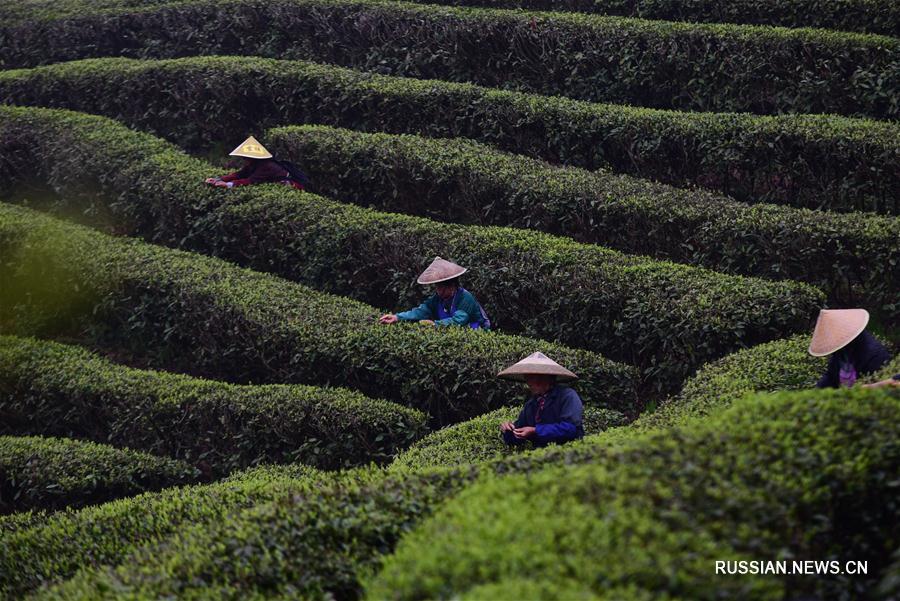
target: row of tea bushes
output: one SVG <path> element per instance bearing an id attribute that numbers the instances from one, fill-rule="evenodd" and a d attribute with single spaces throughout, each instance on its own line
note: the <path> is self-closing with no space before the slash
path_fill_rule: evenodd
<path id="1" fill-rule="evenodd" d="M 415 0 L 424 3 L 460 6 L 486 6 L 500 8 L 524 8 L 532 10 L 569 11 L 673 21 L 684 21 L 698 23 L 726 23 L 764 25 L 800 28 L 810 27 L 891 35 L 895 36 L 900 29 L 900 5 L 890 0 L 847 0 L 839 2 L 823 2 L 819 0 L 770 0 L 740 1 L 694 0 L 688 3 L 681 0 Z M 114 0 L 115 5 L 122 5 L 122 0 Z"/>
<path id="2" fill-rule="evenodd" d="M 635 423 L 635 427 L 652 427 L 671 426 L 686 417 L 702 417 L 718 412 L 742 396 L 753 392 L 790 390 L 812 388 L 825 371 L 827 358 L 810 356 L 808 352 L 810 338 L 808 334 L 770 342 L 736 352 L 704 366 L 685 382 L 680 393 L 667 401 L 655 412 L 642 414 Z"/>
<path id="3" fill-rule="evenodd" d="M 792 393 L 746 399 L 720 414 L 700 420 L 685 420 L 679 427 L 615 437 L 615 443 L 601 443 L 606 434 L 578 446 L 520 455 L 480 468 L 433 469 L 276 499 L 211 524 L 181 531 L 157 547 L 146 547 L 115 568 L 87 569 L 46 596 L 90 598 L 107 589 L 141 598 L 213 592 L 234 598 L 293 596 L 352 599 L 365 592 L 371 598 L 482 597 L 486 591 L 497 592 L 538 564 L 550 566 L 562 556 L 572 557 L 568 570 L 550 570 L 542 576 L 551 589 L 599 594 L 626 585 L 683 598 L 742 597 L 782 599 L 786 593 L 831 597 L 857 586 L 857 594 L 878 579 L 889 550 L 898 544 L 900 508 L 892 491 L 900 450 L 894 426 L 900 414 L 900 391 L 839 390 Z M 715 558 L 768 559 L 778 556 L 848 559 L 871 558 L 868 576 L 848 583 L 837 577 L 791 581 L 771 576 L 724 579 L 709 568 Z M 402 537 L 399 549 L 376 578 L 367 577 Z"/>
<path id="4" fill-rule="evenodd" d="M 136 240 L 115 238 L 16 206 L 0 204 L 0 330 L 16 335 L 69 335 L 91 346 L 113 350 L 127 360 L 229 381 L 327 384 L 336 383 L 426 411 L 437 426 L 469 418 L 510 403 L 518 386 L 496 379 L 496 372 L 540 348 L 581 375 L 580 390 L 587 403 L 616 408 L 634 416 L 639 411 L 635 394 L 636 370 L 593 353 L 522 337 L 475 331 L 468 328 L 425 328 L 415 325 L 378 326 L 376 309 L 355 301 L 315 291 L 295 283 L 230 265 L 226 261 L 150 245 Z M 423 368 L 423 357 L 439 358 Z"/>
<path id="5" fill-rule="evenodd" d="M 860 214 L 847 215 L 769 205 L 748 206 L 715 193 L 681 189 L 602 171 L 589 172 L 578 168 L 560 168 L 464 139 L 435 139 L 409 135 L 374 134 L 320 126 L 291 126 L 269 130 L 265 136 L 269 148 L 278 156 L 300 163 L 314 183 L 314 191 L 347 202 L 447 221 L 531 228 L 623 250 L 745 275 L 802 280 L 828 291 L 833 303 L 861 302 L 871 310 L 900 318 L 900 218 Z"/>
<path id="6" fill-rule="evenodd" d="M 386 461 L 427 432 L 424 413 L 347 390 L 295 385 L 239 386 L 168 373 L 134 369 L 115 364 L 80 348 L 31 339 L 0 335 L 0 433 L 67 436 L 134 448 L 183 460 L 216 477 L 253 464 L 301 462 L 326 469 Z"/>
<path id="7" fill-rule="evenodd" d="M 79 571 L 93 565 L 116 564 L 144 544 L 151 544 L 191 525 L 218 521 L 229 513 L 286 495 L 295 494 L 321 486 L 326 482 L 349 476 L 321 473 L 311 467 L 295 465 L 252 469 L 216 483 L 172 488 L 156 493 L 150 493 L 76 511 L 61 512 L 39 519 L 32 514 L 29 519 L 18 519 L 18 528 L 11 527 L 0 539 L 0 594 L 10 598 L 19 597 L 44 585 L 69 578 Z"/>
<path id="8" fill-rule="evenodd" d="M 801 283 L 745 279 L 619 253 L 536 232 L 503 228 L 443 224 L 416 217 L 387 214 L 276 186 L 224 190 L 207 188 L 201 183 L 211 172 L 207 164 L 188 157 L 156 139 L 134 133 L 101 118 L 29 108 L 0 108 L 0 143 L 8 182 L 25 173 L 46 178 L 54 187 L 72 195 L 87 182 L 95 182 L 107 190 L 118 231 L 137 233 L 149 240 L 183 246 L 380 306 L 404 307 L 420 302 L 423 290 L 415 284 L 416 276 L 436 254 L 472 268 L 463 281 L 476 295 L 496 325 L 505 330 L 599 351 L 610 358 L 641 367 L 653 387 L 671 390 L 697 366 L 739 348 L 805 329 L 823 300 L 822 292 Z M 88 199 L 98 201 L 95 188 Z M 78 170 L 68 168 L 75 160 Z"/>
<path id="9" fill-rule="evenodd" d="M 535 473 L 482 480 L 454 498 L 403 540 L 377 577 L 368 581 L 367 599 L 486 598 L 498 592 L 518 591 L 522 576 L 541 566 L 539 591 L 575 593 L 582 599 L 627 586 L 668 598 L 700 599 L 727 598 L 782 599 L 786 597 L 837 598 L 864 595 L 879 579 L 891 553 L 900 543 L 900 500 L 896 493 L 900 449 L 895 428 L 900 414 L 900 391 L 843 390 L 784 393 L 747 398 L 722 413 L 646 434 L 614 447 L 604 460 L 580 467 L 553 467 Z M 867 575 L 832 574 L 816 577 L 771 574 L 723 576 L 713 570 L 717 560 L 771 561 L 776 558 L 850 561 L 867 558 Z"/>
<path id="10" fill-rule="evenodd" d="M 248 55 L 313 60 L 397 75 L 465 82 L 590 101 L 692 111 L 729 111 L 763 113 L 827 113 L 884 119 L 900 118 L 896 89 L 900 86 L 900 40 L 884 36 L 752 26 L 676 23 L 594 15 L 444 7 L 403 2 L 363 0 L 285 0 L 274 4 L 249 0 L 202 0 L 137 9 L 87 13 L 53 22 L 24 23 L 0 30 L 0 57 L 8 67 L 104 56 L 171 58 L 188 55 Z"/>
<path id="11" fill-rule="evenodd" d="M 518 447 L 505 445 L 499 430 L 499 423 L 506 421 L 514 421 L 520 412 L 519 406 L 500 409 L 464 422 L 443 428 L 425 437 L 400 454 L 389 466 L 390 471 L 412 471 L 441 466 L 461 466 L 503 457 L 507 455 L 529 451 L 533 448 L 530 442 Z M 583 427 L 586 436 L 598 434 L 610 428 L 624 425 L 628 422 L 624 415 L 613 410 L 588 406 L 584 408 Z"/>
<path id="12" fill-rule="evenodd" d="M 96 59 L 32 69 L 0 71 L 0 102 L 67 108 L 111 116 L 130 125 L 158 132 L 186 147 L 231 149 L 245 134 L 267 127 L 311 122 L 365 130 L 477 139 L 515 152 L 564 164 L 593 169 L 603 167 L 675 185 L 697 185 L 729 194 L 740 200 L 774 202 L 841 210 L 866 210 L 900 214 L 900 173 L 895 169 L 900 153 L 900 126 L 894 123 L 811 115 L 764 117 L 742 114 L 703 114 L 595 104 L 454 83 L 381 76 L 313 63 L 242 57 L 199 57 L 162 61 L 139 61 L 121 58 Z"/>
<path id="13" fill-rule="evenodd" d="M 199 472 L 186 463 L 141 452 L 83 441 L 55 438 L 24 436 L 0 436 L 0 514 L 31 510 L 57 510 L 69 507 L 75 508 L 191 482 L 197 479 Z"/>

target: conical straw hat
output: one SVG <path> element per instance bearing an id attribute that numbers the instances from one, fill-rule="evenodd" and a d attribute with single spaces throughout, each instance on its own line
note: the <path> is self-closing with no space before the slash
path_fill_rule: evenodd
<path id="1" fill-rule="evenodd" d="M 554 375 L 558 381 L 562 382 L 575 380 L 578 377 L 572 372 L 558 364 L 547 356 L 540 352 L 535 352 L 524 359 L 505 369 L 498 374 L 498 377 L 511 380 L 524 381 L 524 375 Z"/>
<path id="2" fill-rule="evenodd" d="M 254 159 L 264 159 L 271 158 L 274 156 L 252 136 L 250 136 L 229 154 L 232 156 L 236 156 Z"/>
<path id="3" fill-rule="evenodd" d="M 814 356 L 824 356 L 834 353 L 852 342 L 867 326 L 869 319 L 868 311 L 861 309 L 824 310 L 820 311 L 809 348 L 809 353 Z"/>
<path id="4" fill-rule="evenodd" d="M 424 285 L 433 284 L 452 279 L 458 277 L 467 271 L 467 269 L 436 256 L 433 261 L 417 279 L 417 283 Z"/>

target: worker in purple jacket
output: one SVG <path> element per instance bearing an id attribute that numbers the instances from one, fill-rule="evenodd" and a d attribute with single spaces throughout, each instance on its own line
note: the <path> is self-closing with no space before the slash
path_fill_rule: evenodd
<path id="1" fill-rule="evenodd" d="M 891 356 L 887 349 L 865 329 L 869 320 L 869 313 L 863 309 L 842 309 L 838 310 L 821 310 L 816 325 L 809 349 L 809 353 L 814 356 L 830 356 L 825 372 L 816 385 L 819 388 L 852 387 L 860 377 L 877 371 L 890 361 Z"/>
<path id="2" fill-rule="evenodd" d="M 537 447 L 542 447 L 552 443 L 563 443 L 583 437 L 583 405 L 579 395 L 571 388 L 562 386 L 558 384 L 578 379 L 576 375 L 540 352 L 536 352 L 499 373 L 498 377 L 525 382 L 532 395 L 526 403 L 515 422 L 504 422 L 499 425 L 504 440 L 507 444 L 514 445 L 522 444 L 529 440 Z"/>

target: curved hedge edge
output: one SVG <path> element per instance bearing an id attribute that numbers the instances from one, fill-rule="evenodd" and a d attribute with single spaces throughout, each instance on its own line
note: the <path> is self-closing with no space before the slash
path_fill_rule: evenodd
<path id="1" fill-rule="evenodd" d="M 823 373 L 827 362 L 827 357 L 814 357 L 808 354 L 809 334 L 799 334 L 788 339 L 774 341 L 743 350 L 710 363 L 699 369 L 695 375 L 686 380 L 680 393 L 663 404 L 657 411 L 641 415 L 634 423 L 635 428 L 673 426 L 686 417 L 705 416 L 715 413 L 728 406 L 747 393 L 762 391 L 792 390 L 812 387 Z"/>
<path id="2" fill-rule="evenodd" d="M 720 194 L 676 188 L 623 175 L 553 165 L 466 139 L 433 139 L 420 136 L 362 132 L 317 125 L 277 127 L 267 131 L 264 138 L 275 155 L 299 163 L 312 180 L 314 192 L 358 205 L 457 223 L 510 226 L 533 229 L 631 253 L 702 266 L 722 272 L 770 278 L 800 280 L 827 290 L 835 305 L 861 302 L 877 313 L 900 314 L 900 218 L 856 213 L 850 215 L 768 204 L 747 205 Z"/>
<path id="3" fill-rule="evenodd" d="M 294 0 L 265 5 L 251 0 L 203 0 L 134 10 L 83 14 L 70 18 L 1 30 L 4 65 L 14 67 L 78 58 L 125 55 L 164 58 L 194 54 L 243 54 L 310 59 L 364 69 L 373 67 L 404 76 L 452 80 L 587 100 L 691 111 L 727 111 L 762 113 L 825 113 L 891 119 L 900 117 L 895 91 L 900 79 L 899 40 L 884 36 L 738 25 L 673 23 L 610 16 L 482 8 L 460 8 L 401 2 L 373 2 L 369 0 Z M 221 35 L 225 21 L 230 35 Z M 396 39 L 407 41 L 398 49 Z"/>
<path id="4" fill-rule="evenodd" d="M 308 122 L 379 131 L 477 139 L 522 154 L 588 169 L 604 167 L 665 183 L 717 190 L 741 200 L 816 207 L 841 205 L 896 213 L 900 176 L 894 167 L 900 154 L 900 137 L 897 124 L 815 115 L 757 116 L 730 113 L 702 114 L 595 104 L 447 82 L 374 75 L 328 65 L 243 57 L 204 57 L 162 61 L 137 61 L 123 58 L 93 59 L 35 69 L 0 71 L 0 100 L 7 103 L 40 104 L 109 115 L 139 128 L 162 132 L 186 148 L 219 148 L 237 131 L 259 131 L 266 127 Z M 254 98 L 249 102 L 241 85 L 221 87 L 221 75 L 226 73 L 235 81 L 254 80 Z M 180 102 L 173 107 L 170 94 L 159 90 L 178 90 Z M 228 113 L 228 121 L 216 118 Z"/>
<path id="5" fill-rule="evenodd" d="M 892 492 L 900 455 L 895 426 L 900 415 L 900 391 L 873 391 L 858 388 L 764 394 L 742 400 L 724 412 L 635 438 L 612 452 L 604 462 L 575 467 L 557 466 L 523 476 L 483 479 L 454 498 L 402 540 L 392 556 L 387 557 L 380 574 L 366 582 L 368 599 L 455 597 L 526 573 L 536 565 L 559 567 L 546 572 L 545 580 L 566 590 L 579 585 L 598 594 L 610 587 L 629 585 L 684 598 L 712 598 L 723 594 L 737 598 L 782 599 L 785 593 L 822 598 L 864 593 L 879 577 L 900 534 L 900 503 Z M 725 579 L 713 570 L 714 560 L 773 560 L 773 548 L 779 557 L 844 561 L 871 558 L 867 578 L 748 575 Z"/>
<path id="6" fill-rule="evenodd" d="M 186 461 L 201 469 L 208 476 L 217 477 L 260 462 L 303 462 L 325 470 L 388 460 L 427 432 L 427 418 L 423 412 L 345 389 L 292 385 L 240 386 L 169 373 L 134 369 L 116 364 L 80 348 L 47 341 L 0 335 L 0 412 L 4 417 L 0 434 L 39 434 L 80 438 L 138 449 Z"/>
<path id="7" fill-rule="evenodd" d="M 200 474 L 195 468 L 181 461 L 91 442 L 56 438 L 0 436 L 0 513 L 34 510 L 57 510 L 69 507 L 76 508 L 195 481 Z"/>
<path id="8" fill-rule="evenodd" d="M 48 517 L 53 514 L 43 510 L 34 511 L 32 510 L 28 510 L 6 515 L 0 515 L 0 537 L 11 535 L 16 532 L 37 526 L 46 522 Z"/>
<path id="9" fill-rule="evenodd" d="M 211 190 L 200 182 L 209 172 L 203 164 L 174 151 L 150 153 L 164 143 L 154 139 L 141 154 L 144 137 L 98 118 L 30 108 L 2 108 L 5 140 L 17 147 L 30 140 L 29 151 L 56 187 L 72 181 L 59 166 L 60 157 L 79 157 L 79 181 L 90 172 L 113 197 L 118 223 L 154 241 L 185 246 L 337 293 L 347 294 L 375 304 L 399 307 L 422 301 L 422 288 L 414 283 L 424 257 L 445 256 L 472 267 L 465 280 L 499 328 L 602 352 L 614 359 L 639 366 L 652 387 L 671 391 L 697 366 L 742 347 L 808 328 L 809 317 L 822 303 L 823 293 L 805 284 L 725 276 L 711 271 L 637 257 L 540 233 L 506 228 L 440 224 L 427 219 L 382 213 L 275 186 L 245 190 Z M 97 145 L 107 149 L 102 160 L 87 165 L 81 157 L 94 154 Z M 676 328 L 682 333 L 677 338 L 665 335 Z M 110 166 L 126 165 L 110 174 Z M 528 287 L 544 293 L 528 294 Z M 91 203 L 99 196 L 94 189 Z"/>
<path id="10" fill-rule="evenodd" d="M 79 570 L 94 565 L 115 564 L 141 545 L 162 538 L 190 525 L 217 521 L 230 512 L 281 496 L 316 487 L 332 478 L 344 477 L 334 472 L 325 473 L 307 466 L 267 466 L 236 473 L 226 480 L 216 483 L 173 488 L 156 493 L 149 493 L 79 510 L 56 513 L 30 527 L 19 528 L 0 538 L 0 592 L 11 597 L 20 596 L 41 586 L 71 577 Z"/>
<path id="11" fill-rule="evenodd" d="M 233 266 L 221 260 L 114 237 L 0 202 L 0 248 L 6 245 L 0 275 L 12 284 L 0 290 L 8 298 L 0 307 L 7 309 L 7 332 L 20 335 L 58 335 L 61 331 L 90 346 L 111 350 L 131 361 L 235 381 L 334 383 L 425 410 L 437 426 L 465 419 L 503 405 L 519 390 L 514 384 L 497 379 L 495 373 L 539 348 L 579 374 L 584 401 L 637 414 L 636 370 L 590 352 L 527 338 L 460 328 L 427 328 L 406 324 L 389 327 L 378 325 L 374 307 L 324 293 L 269 275 Z M 424 371 L 421 366 L 422 357 L 443 357 Z"/>
<path id="12" fill-rule="evenodd" d="M 467 421 L 443 428 L 428 435 L 397 456 L 388 467 L 387 472 L 412 472 L 426 468 L 466 465 L 530 451 L 533 447 L 529 444 L 518 447 L 512 447 L 504 444 L 499 433 L 499 424 L 503 421 L 516 420 L 520 407 L 505 407 Z M 609 409 L 586 406 L 584 410 L 584 429 L 586 437 L 597 434 L 613 427 L 625 425 L 628 419 L 620 413 Z"/>
<path id="13" fill-rule="evenodd" d="M 686 3 L 677 1 L 639 0 L 635 2 L 614 0 L 415 0 L 420 3 L 457 6 L 476 6 L 500 8 L 521 8 L 540 11 L 579 12 L 669 21 L 687 21 L 695 23 L 723 23 L 776 26 L 794 28 L 816 28 L 878 34 L 891 36 L 900 31 L 900 9 L 894 2 L 858 0 L 823 5 L 815 0 L 773 0 L 751 4 L 739 2 L 698 2 Z M 130 10 L 137 7 L 170 3 L 172 0 L 143 0 L 139 2 L 118 0 L 69 0 L 53 2 L 52 7 L 36 7 L 16 1 L 1 4 L 5 19 L 9 25 L 20 24 L 25 21 L 47 21 L 76 16 L 88 8 L 92 11 Z"/>
<path id="14" fill-rule="evenodd" d="M 890 1 L 873 2 L 862 0 L 824 4 L 815 0 L 770 0 L 762 2 L 717 2 L 713 0 L 697 2 L 683 2 L 676 0 L 413 0 L 422 3 L 461 6 L 480 6 L 500 8 L 518 8 L 543 11 L 568 11 L 659 20 L 699 23 L 723 23 L 747 25 L 762 25 L 793 28 L 818 28 L 895 36 L 900 29 L 900 6 Z"/>

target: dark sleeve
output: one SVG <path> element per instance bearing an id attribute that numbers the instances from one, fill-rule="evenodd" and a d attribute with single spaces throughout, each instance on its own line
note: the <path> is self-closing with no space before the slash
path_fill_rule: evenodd
<path id="1" fill-rule="evenodd" d="M 222 181 L 229 182 L 246 179 L 252 173 L 253 169 L 253 165 L 248 165 L 235 172 L 225 175 L 219 178 Z"/>
<path id="2" fill-rule="evenodd" d="M 860 363 L 859 370 L 859 374 L 869 374 L 878 370 L 890 361 L 891 356 L 888 350 L 873 336 L 867 332 L 867 339 L 866 352 Z"/>
<path id="3" fill-rule="evenodd" d="M 514 423 L 517 428 L 522 427 L 526 425 L 526 411 L 527 403 L 523 407 Z"/>
<path id="4" fill-rule="evenodd" d="M 583 405 L 581 399 L 573 389 L 566 389 L 559 420 L 555 423 L 544 423 L 536 425 L 536 437 L 539 442 L 566 442 L 577 437 L 578 427 L 582 424 L 583 414 Z"/>
<path id="5" fill-rule="evenodd" d="M 255 184 L 280 181 L 288 177 L 287 171 L 282 167 L 273 161 L 268 161 L 258 166 L 248 178 L 250 183 Z"/>
<path id="6" fill-rule="evenodd" d="M 895 375 L 893 377 L 894 380 L 900 381 L 900 373 L 899 373 Z"/>
<path id="7" fill-rule="evenodd" d="M 829 359 L 825 372 L 816 385 L 817 388 L 837 388 L 839 385 L 838 370 L 838 361 L 836 356 L 832 355 Z"/>

